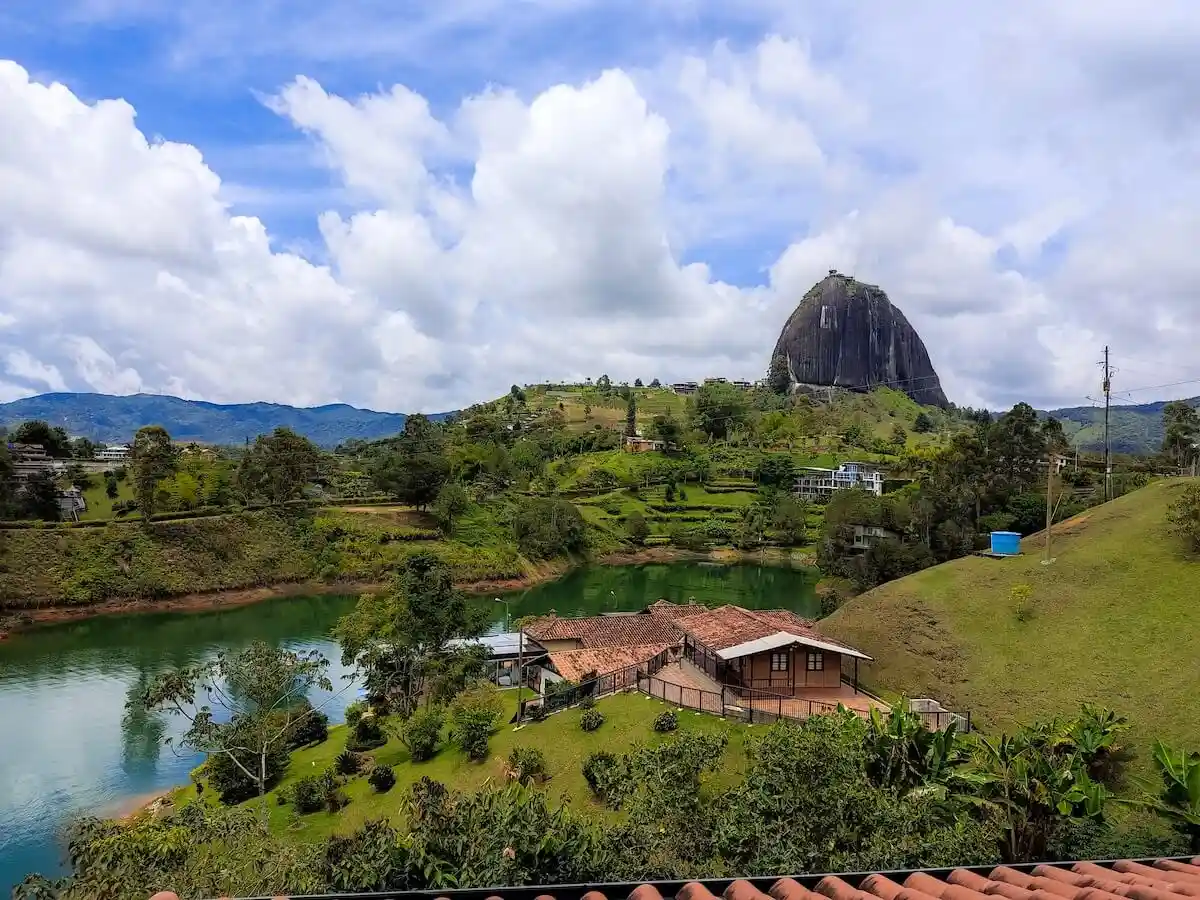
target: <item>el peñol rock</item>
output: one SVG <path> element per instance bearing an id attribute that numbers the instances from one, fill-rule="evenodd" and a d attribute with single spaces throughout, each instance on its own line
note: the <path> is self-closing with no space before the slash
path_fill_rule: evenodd
<path id="1" fill-rule="evenodd" d="M 830 270 L 830 274 L 808 291 L 783 328 L 773 355 L 785 357 L 792 383 L 866 390 L 881 384 L 900 389 L 918 403 L 945 408 L 949 404 L 923 342 L 898 307 L 894 307 L 883 290 Z"/>

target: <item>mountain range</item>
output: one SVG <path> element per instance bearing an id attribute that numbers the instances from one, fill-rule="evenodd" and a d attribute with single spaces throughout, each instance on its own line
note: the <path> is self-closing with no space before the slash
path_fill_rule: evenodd
<path id="1" fill-rule="evenodd" d="M 1163 409 L 1169 401 L 1156 401 L 1137 405 L 1115 405 L 1110 408 L 1109 428 L 1110 448 L 1113 453 L 1148 454 L 1157 452 L 1161 449 L 1164 433 L 1162 415 Z M 1083 406 L 1051 410 L 1046 413 L 1060 420 L 1072 445 L 1082 450 L 1102 451 L 1104 446 L 1104 407 Z M 1183 401 L 1200 409 L 1200 396 Z"/>
<path id="2" fill-rule="evenodd" d="M 279 427 L 288 427 L 323 447 L 331 447 L 350 439 L 372 440 L 395 435 L 405 428 L 406 414 L 373 411 L 338 403 L 306 409 L 271 403 L 220 404 L 161 395 L 141 394 L 123 396 L 89 393 L 49 393 L 0 404 L 0 428 L 10 428 L 30 419 L 39 419 L 64 428 L 72 437 L 84 437 L 103 443 L 127 443 L 141 426 L 158 424 L 166 428 L 175 440 L 215 444 L 238 444 Z M 445 412 L 430 418 L 445 418 Z"/>
<path id="3" fill-rule="evenodd" d="M 37 418 L 62 427 L 71 435 L 108 443 L 128 442 L 142 425 L 163 424 L 176 440 L 216 444 L 239 444 L 283 425 L 327 448 L 351 439 L 373 440 L 397 434 L 404 428 L 406 414 L 374 411 L 337 403 L 307 409 L 272 403 L 221 404 L 148 394 L 122 396 L 88 393 L 49 393 L 0 404 L 0 428 L 11 428 L 24 421 Z M 1162 410 L 1167 400 L 1143 404 L 1112 406 L 1110 414 L 1110 443 L 1114 453 L 1144 454 L 1158 452 L 1163 440 Z M 1087 406 L 1050 410 L 1043 413 L 1059 419 L 1073 445 L 1085 450 L 1103 450 L 1103 408 Z M 1186 401 L 1200 408 L 1200 397 Z M 430 415 L 433 419 L 445 418 L 449 413 Z"/>

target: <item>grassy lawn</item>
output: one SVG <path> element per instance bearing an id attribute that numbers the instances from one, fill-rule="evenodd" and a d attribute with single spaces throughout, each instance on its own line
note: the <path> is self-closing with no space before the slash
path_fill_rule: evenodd
<path id="1" fill-rule="evenodd" d="M 82 514 L 81 519 L 86 520 L 113 519 L 112 507 L 114 502 L 134 500 L 133 484 L 132 479 L 128 477 L 118 482 L 118 496 L 113 500 L 106 495 L 105 486 L 105 479 L 102 473 L 91 473 L 92 486 L 84 493 L 84 499 L 87 505 L 87 510 Z"/>
<path id="2" fill-rule="evenodd" d="M 541 788 L 562 802 L 603 815 L 613 815 L 593 800 L 581 772 L 582 763 L 590 753 L 603 749 L 620 754 L 639 742 L 659 743 L 671 737 L 654 732 L 651 725 L 658 714 L 674 707 L 638 693 L 619 694 L 599 700 L 597 706 L 607 719 L 599 730 L 587 734 L 579 727 L 580 709 L 571 709 L 552 716 L 542 723 L 529 723 L 517 729 L 509 723 L 516 709 L 516 691 L 506 691 L 503 723 L 491 738 L 489 758 L 480 764 L 469 761 L 456 747 L 444 746 L 432 760 L 413 764 L 404 745 L 396 738 L 369 754 L 376 762 L 394 767 L 397 783 L 387 794 L 376 794 L 363 776 L 353 779 L 345 788 L 351 804 L 336 814 L 320 812 L 300 817 L 296 825 L 291 806 L 278 806 L 274 792 L 269 796 L 271 828 L 307 841 L 353 830 L 367 821 L 383 817 L 397 818 L 410 786 L 425 775 L 458 790 L 474 790 L 489 784 L 504 785 L 507 756 L 514 747 L 536 747 L 545 754 L 550 778 Z M 746 727 L 717 717 L 686 710 L 679 712 L 679 732 L 729 733 L 730 739 L 721 770 L 711 776 L 718 785 L 732 784 L 742 773 Z M 295 752 L 281 788 L 306 775 L 318 774 L 328 768 L 345 746 L 346 727 L 335 726 L 324 744 Z M 195 789 L 181 788 L 175 793 L 176 803 L 195 802 Z"/>
<path id="3" fill-rule="evenodd" d="M 823 629 L 856 645 L 878 660 L 862 674 L 867 682 L 912 696 L 930 696 L 955 709 L 969 709 L 979 727 L 992 728 L 1075 711 L 1083 700 L 1106 705 L 1129 718 L 1142 772 L 1149 759 L 1149 748 L 1156 737 L 1200 750 L 1200 719 L 1195 714 L 1195 699 L 1200 690 L 1200 617 L 1197 613 L 1200 560 L 1186 554 L 1180 541 L 1166 530 L 1166 507 L 1187 485 L 1183 479 L 1156 483 L 1055 526 L 1052 565 L 1042 566 L 1043 536 L 1026 538 L 1019 558 L 999 560 L 971 556 L 895 581 L 862 595 L 822 623 Z M 1018 584 L 1032 588 L 1030 613 L 1019 617 L 1011 591 Z"/>

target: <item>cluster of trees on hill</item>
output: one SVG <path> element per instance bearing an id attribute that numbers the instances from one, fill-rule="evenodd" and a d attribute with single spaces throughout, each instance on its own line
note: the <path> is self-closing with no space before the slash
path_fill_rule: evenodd
<path id="1" fill-rule="evenodd" d="M 1051 490 L 1053 520 L 1059 522 L 1104 499 L 1093 471 L 1066 467 L 1060 472 L 1052 460 L 1063 457 L 1069 449 L 1061 424 L 1055 419 L 1040 419 L 1030 405 L 1021 403 L 993 421 L 987 414 L 976 417 L 973 426 L 955 432 L 946 446 L 926 454 L 907 454 L 900 468 L 915 479 L 908 487 L 876 499 L 860 491 L 838 492 L 827 506 L 818 562 L 825 572 L 850 578 L 863 589 L 975 551 L 990 531 L 1013 531 L 1026 535 L 1041 530 L 1046 524 L 1047 490 Z M 875 541 L 865 552 L 857 552 L 853 545 L 855 525 L 882 526 L 895 536 Z M 1146 483 L 1145 474 L 1119 477 L 1114 484 L 1114 496 Z"/>

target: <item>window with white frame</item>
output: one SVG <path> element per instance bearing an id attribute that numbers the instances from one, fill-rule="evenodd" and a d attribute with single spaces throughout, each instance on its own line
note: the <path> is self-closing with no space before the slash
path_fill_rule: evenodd
<path id="1" fill-rule="evenodd" d="M 824 660 L 823 653 L 819 651 L 809 651 L 807 654 L 807 671 L 824 671 Z"/>
<path id="2" fill-rule="evenodd" d="M 788 666 L 789 654 L 785 652 L 776 652 L 771 654 L 771 672 L 784 672 L 788 671 Z"/>

